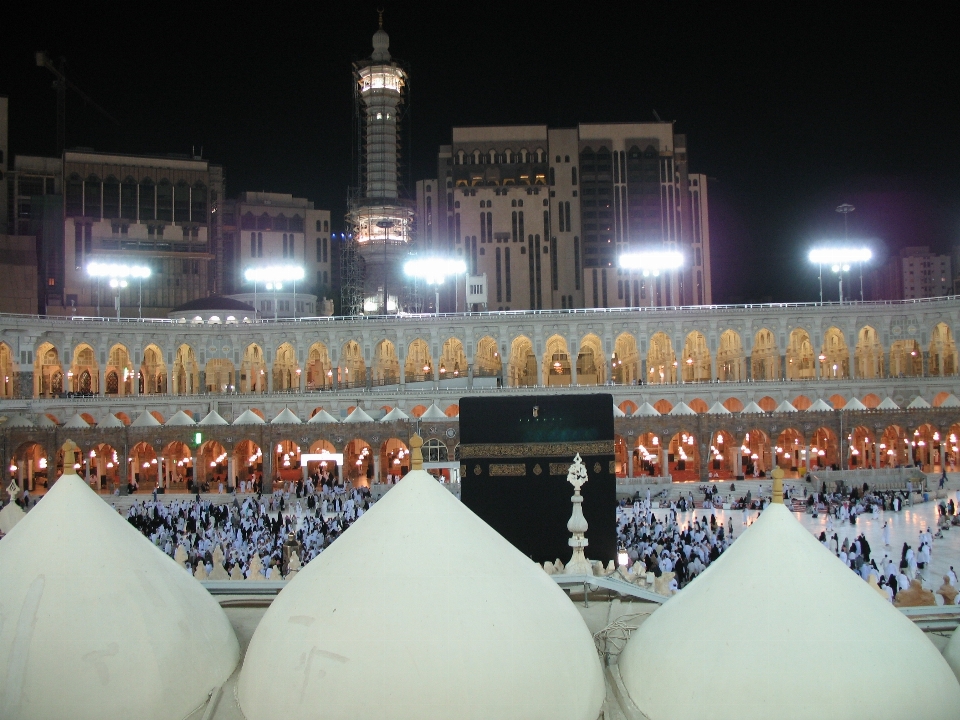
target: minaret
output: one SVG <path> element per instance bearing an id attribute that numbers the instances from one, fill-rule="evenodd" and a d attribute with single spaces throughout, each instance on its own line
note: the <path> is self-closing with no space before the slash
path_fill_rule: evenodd
<path id="1" fill-rule="evenodd" d="M 351 198 L 347 219 L 365 266 L 363 310 L 365 314 L 388 314 L 397 312 L 403 283 L 402 264 L 407 253 L 414 213 L 413 203 L 401 197 L 402 184 L 400 180 L 400 121 L 404 104 L 407 74 L 389 54 L 389 37 L 383 29 L 381 12 L 378 29 L 372 38 L 373 52 L 369 59 L 354 64 L 357 99 L 356 109 L 361 133 L 359 194 Z"/>

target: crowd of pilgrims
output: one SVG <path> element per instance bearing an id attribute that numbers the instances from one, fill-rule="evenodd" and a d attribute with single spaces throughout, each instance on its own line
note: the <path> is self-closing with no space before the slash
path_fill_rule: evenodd
<path id="1" fill-rule="evenodd" d="M 675 573 L 669 587 L 674 592 L 699 575 L 734 542 L 734 515 L 728 511 L 726 527 L 712 512 L 713 508 L 740 509 L 740 527 L 746 527 L 759 516 L 747 511 L 759 511 L 769 503 L 769 497 L 752 498 L 749 492 L 737 502 L 724 498 L 714 486 L 704 486 L 704 499 L 697 509 L 691 492 L 655 509 L 648 491 L 646 499 L 636 498 L 632 505 L 622 499 L 617 509 L 617 531 L 619 545 L 627 552 L 633 573 L 652 573 L 657 577 L 670 572 Z M 898 592 L 909 588 L 912 579 L 922 579 L 920 572 L 930 562 L 934 538 L 942 537 L 943 528 L 960 524 L 960 507 L 952 498 L 938 503 L 939 526 L 935 534 L 928 528 L 919 534 L 918 550 L 904 542 L 899 560 L 885 552 L 879 560 L 871 556 L 871 546 L 863 534 L 840 541 L 836 527 L 842 525 L 855 526 L 859 515 L 866 513 L 879 520 L 881 511 L 899 512 L 909 500 L 909 493 L 897 491 L 873 492 L 865 485 L 832 493 L 799 491 L 785 487 L 785 503 L 793 493 L 793 510 L 818 516 L 820 512 L 826 514 L 826 529 L 819 534 L 819 541 L 845 564 L 866 581 L 874 580 L 892 602 Z M 882 534 L 885 548 L 890 546 L 890 520 L 884 523 Z M 957 588 L 957 578 L 951 566 L 948 582 Z M 692 514 L 686 522 L 681 521 L 680 514 L 692 509 Z"/>
<path id="2" fill-rule="evenodd" d="M 175 557 L 178 546 L 182 546 L 187 556 L 186 562 L 191 570 L 202 563 L 208 574 L 213 570 L 215 549 L 219 546 L 224 558 L 223 565 L 228 574 L 237 566 L 245 579 L 250 577 L 251 563 L 255 555 L 261 559 L 263 578 L 278 579 L 283 560 L 283 546 L 293 534 L 299 560 L 304 565 L 322 552 L 370 507 L 372 502 L 369 489 L 343 486 L 327 473 L 294 483 L 287 483 L 269 495 L 250 495 L 243 499 L 235 494 L 229 503 L 213 503 L 198 496 L 189 500 L 178 499 L 166 504 L 155 499 L 137 502 L 130 507 L 126 517 L 133 526 L 170 557 Z"/>

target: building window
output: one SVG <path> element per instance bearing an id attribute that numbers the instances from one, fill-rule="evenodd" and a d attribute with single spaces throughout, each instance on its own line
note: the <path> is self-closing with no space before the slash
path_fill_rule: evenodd
<path id="1" fill-rule="evenodd" d="M 581 265 L 580 256 L 580 240 L 578 236 L 574 236 L 574 261 L 575 265 L 574 269 L 575 279 L 575 289 L 580 290 L 580 269 Z"/>
<path id="2" fill-rule="evenodd" d="M 506 297 L 506 302 L 511 302 L 512 298 L 511 275 L 511 268 L 510 255 L 511 251 L 508 246 L 504 251 L 505 271 Z"/>
<path id="3" fill-rule="evenodd" d="M 502 302 L 502 265 L 501 248 L 496 248 L 495 255 L 496 292 L 497 302 Z"/>
<path id="4" fill-rule="evenodd" d="M 571 173 L 572 180 L 572 185 L 576 186 L 577 184 L 577 168 L 578 167 L 574 166 L 571 168 L 572 174 Z"/>

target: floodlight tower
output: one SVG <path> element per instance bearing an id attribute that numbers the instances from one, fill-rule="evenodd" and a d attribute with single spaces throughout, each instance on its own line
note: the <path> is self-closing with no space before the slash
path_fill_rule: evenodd
<path id="1" fill-rule="evenodd" d="M 406 73 L 396 61 L 391 60 L 388 35 L 383 29 L 381 12 L 378 31 L 373 36 L 373 53 L 370 58 L 354 64 L 357 122 L 360 142 L 359 192 L 350 198 L 347 220 L 352 229 L 365 269 L 363 309 L 365 313 L 389 314 L 398 311 L 403 280 L 402 261 L 408 250 L 414 214 L 413 204 L 401 196 L 402 184 L 400 175 L 401 119 L 408 79 Z"/>

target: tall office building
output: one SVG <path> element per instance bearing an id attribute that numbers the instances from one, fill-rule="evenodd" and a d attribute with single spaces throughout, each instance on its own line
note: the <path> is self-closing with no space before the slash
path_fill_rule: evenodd
<path id="1" fill-rule="evenodd" d="M 414 204 L 404 197 L 400 166 L 401 124 L 407 81 L 406 72 L 389 56 L 389 35 L 383 30 L 381 14 L 380 26 L 373 37 L 373 53 L 369 59 L 354 64 L 355 107 L 359 149 L 359 186 L 349 199 L 348 222 L 365 268 L 362 305 L 363 312 L 384 314 L 397 311 L 403 298 L 402 288 L 405 283 L 402 273 L 403 261 L 408 252 L 414 216 Z"/>
<path id="2" fill-rule="evenodd" d="M 675 134 L 672 123 L 582 124 L 572 129 L 551 129 L 544 126 L 454 127 L 452 145 L 439 148 L 437 179 L 418 182 L 418 225 L 421 243 L 466 260 L 471 275 L 487 274 L 488 308 L 510 310 L 689 305 L 712 303 L 706 176 L 689 173 L 685 135 Z M 676 250 L 684 254 L 683 268 L 654 276 L 618 268 L 618 256 L 641 249 Z"/>

